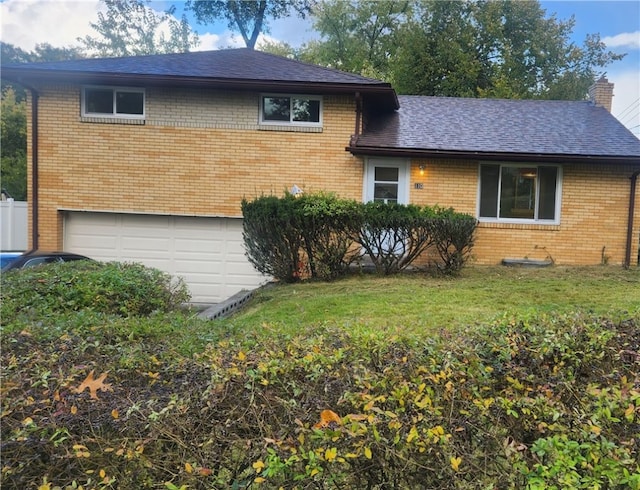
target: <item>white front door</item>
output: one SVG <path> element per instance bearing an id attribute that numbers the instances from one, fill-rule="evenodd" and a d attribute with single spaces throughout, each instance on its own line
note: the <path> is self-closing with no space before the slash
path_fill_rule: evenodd
<path id="1" fill-rule="evenodd" d="M 409 161 L 402 159 L 380 158 L 369 158 L 365 163 L 364 188 L 363 200 L 366 202 L 373 201 L 378 201 L 388 203 L 408 204 L 409 200 Z"/>

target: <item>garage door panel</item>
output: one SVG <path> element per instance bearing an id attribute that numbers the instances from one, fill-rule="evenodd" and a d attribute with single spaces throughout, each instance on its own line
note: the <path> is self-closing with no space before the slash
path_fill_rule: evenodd
<path id="1" fill-rule="evenodd" d="M 134 252 L 139 251 L 149 252 L 158 251 L 164 252 L 172 248 L 172 241 L 166 238 L 139 237 L 127 236 L 122 238 L 121 242 L 122 244 L 122 249 L 125 250 Z"/>
<path id="2" fill-rule="evenodd" d="M 183 279 L 189 288 L 194 302 L 213 303 L 222 301 L 242 289 L 251 289 L 263 283 L 268 279 L 255 271 L 246 258 L 242 238 L 242 223 L 240 219 L 222 218 L 208 218 L 80 212 L 68 212 L 65 216 L 65 249 L 84 254 L 102 261 L 140 262 L 147 266 L 157 268 Z"/>

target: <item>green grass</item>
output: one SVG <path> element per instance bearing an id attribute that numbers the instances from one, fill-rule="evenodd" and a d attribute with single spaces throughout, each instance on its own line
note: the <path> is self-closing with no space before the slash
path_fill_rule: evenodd
<path id="1" fill-rule="evenodd" d="M 330 283 L 312 282 L 296 284 L 279 284 L 261 289 L 246 308 L 231 318 L 217 321 L 217 325 L 240 333 L 257 328 L 261 335 L 276 332 L 291 334 L 299 333 L 300 327 L 309 328 L 326 325 L 369 330 L 389 330 L 418 335 L 441 329 L 462 328 L 492 321 L 502 317 L 528 317 L 546 313 L 561 314 L 575 311 L 588 312 L 598 315 L 633 316 L 640 314 L 640 269 L 627 270 L 611 267 L 552 268 L 538 269 L 476 266 L 464 269 L 459 277 L 436 277 L 420 274 L 380 277 L 366 274 L 353 276 Z"/>

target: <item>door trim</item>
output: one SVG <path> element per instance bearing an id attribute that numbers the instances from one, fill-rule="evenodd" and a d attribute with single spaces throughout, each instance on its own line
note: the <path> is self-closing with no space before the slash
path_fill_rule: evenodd
<path id="1" fill-rule="evenodd" d="M 394 158 L 366 157 L 364 161 L 363 190 L 362 202 L 368 202 L 373 200 L 374 167 L 393 167 L 399 169 L 398 182 L 398 204 L 409 204 L 410 192 L 410 160 L 403 158 Z"/>

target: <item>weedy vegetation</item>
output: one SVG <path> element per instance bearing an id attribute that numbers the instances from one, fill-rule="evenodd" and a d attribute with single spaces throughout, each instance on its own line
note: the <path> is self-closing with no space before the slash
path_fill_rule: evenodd
<path id="1" fill-rule="evenodd" d="M 162 273 L 131 264 L 68 263 L 2 275 L 2 393 L 0 486 L 9 489 L 320 489 L 640 489 L 640 271 L 605 267 L 539 270 L 467 267 L 456 277 L 407 274 L 394 277 L 358 274 L 328 283 L 312 281 L 271 286 L 260 290 L 245 310 L 228 319 L 207 322 L 183 305 L 187 291 Z"/>

